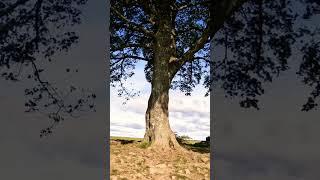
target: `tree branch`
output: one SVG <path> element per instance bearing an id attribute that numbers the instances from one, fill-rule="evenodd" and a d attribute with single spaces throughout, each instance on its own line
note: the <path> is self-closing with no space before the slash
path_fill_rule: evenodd
<path id="1" fill-rule="evenodd" d="M 133 22 L 132 22 L 129 20 L 117 10 L 113 7 L 111 7 L 111 11 L 115 13 L 115 15 L 121 19 L 121 20 L 125 22 L 125 26 L 126 24 L 130 30 L 131 28 L 131 30 L 140 32 L 146 35 L 147 36 L 154 37 L 154 33 L 145 29 L 139 25 Z"/>
<path id="2" fill-rule="evenodd" d="M 124 49 L 127 48 L 141 48 L 150 49 L 152 48 L 146 45 L 138 44 L 124 44 L 121 46 L 116 48 L 112 48 L 111 46 L 111 52 L 119 51 Z"/>
<path id="3" fill-rule="evenodd" d="M 40 35 L 40 23 L 42 23 L 41 13 L 41 9 L 43 1 L 44 0 L 38 0 L 35 5 L 35 22 L 34 27 L 36 34 L 35 40 L 36 46 L 37 50 L 38 48 L 39 41 Z"/>
<path id="4" fill-rule="evenodd" d="M 209 25 L 211 28 L 210 37 L 213 38 L 214 34 L 221 28 L 226 20 L 237 10 L 246 2 L 249 0 L 226 0 L 222 1 L 218 0 L 212 0 L 212 4 L 210 5 L 209 6 L 210 11 L 210 15 L 213 20 Z"/>
<path id="5" fill-rule="evenodd" d="M 195 53 L 204 47 L 204 45 L 208 42 L 210 35 L 210 26 L 207 26 L 202 34 L 202 35 L 194 45 L 194 46 L 189 49 L 182 57 L 174 61 L 172 61 L 173 64 L 171 70 L 170 70 L 173 76 L 180 68 L 180 67 L 188 61 L 192 60 Z M 210 22 L 212 20 L 209 18 L 208 22 Z"/>
<path id="6" fill-rule="evenodd" d="M 170 70 L 169 69 L 171 78 L 175 75 L 182 65 L 183 65 L 188 61 L 195 59 L 193 58 L 194 54 L 204 47 L 205 44 L 221 29 L 224 23 L 237 9 L 243 5 L 247 0 L 226 0 L 222 1 L 218 0 L 213 0 L 208 4 L 210 12 L 210 15 L 207 21 L 207 26 L 204 30 L 200 38 L 194 45 L 195 46 L 190 47 L 188 51 L 180 58 L 172 62 Z"/>
<path id="7" fill-rule="evenodd" d="M 31 0 L 17 0 L 17 1 L 6 9 L 2 11 L 0 11 L 0 17 L 7 15 L 14 11 L 14 9 L 21 5 L 23 5 L 29 1 Z"/>
<path id="8" fill-rule="evenodd" d="M 132 58 L 133 59 L 147 61 L 148 63 L 149 59 L 142 57 L 131 55 L 126 55 L 122 57 L 111 57 L 111 61 L 112 59 L 116 60 L 118 59 L 122 60 Z"/>
<path id="9" fill-rule="evenodd" d="M 186 4 L 185 4 L 178 6 L 176 10 L 179 11 L 181 11 L 188 8 L 198 6 L 202 6 L 200 5 L 204 6 L 208 6 L 206 5 L 210 4 L 210 0 L 208 1 L 199 2 L 195 4 L 190 3 Z"/>
<path id="10" fill-rule="evenodd" d="M 201 28 L 196 26 L 192 26 L 188 29 L 178 30 L 176 30 L 176 34 L 179 34 L 189 32 L 192 30 L 198 31 L 202 31 L 205 30 Z"/>
<path id="11" fill-rule="evenodd" d="M 142 7 L 147 14 L 149 14 L 150 18 L 148 20 L 150 23 L 154 25 L 155 23 L 155 16 L 156 12 L 154 8 L 151 5 L 151 4 L 150 0 L 138 0 L 139 4 L 143 5 L 142 6 Z"/>

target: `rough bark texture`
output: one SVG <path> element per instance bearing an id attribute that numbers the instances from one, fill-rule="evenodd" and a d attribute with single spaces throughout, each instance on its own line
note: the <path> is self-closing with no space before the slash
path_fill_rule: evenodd
<path id="1" fill-rule="evenodd" d="M 173 29 L 173 25 L 172 21 L 173 15 L 164 10 L 170 8 L 167 3 L 161 2 L 158 5 L 159 11 L 157 23 L 158 27 L 158 31 L 155 33 L 154 50 L 154 67 L 153 71 L 152 80 L 151 94 L 149 98 L 148 105 L 145 118 L 146 120 L 146 132 L 144 137 L 144 141 L 150 143 L 152 147 L 155 147 L 165 149 L 179 149 L 181 148 L 176 139 L 175 136 L 170 127 L 169 120 L 169 113 L 168 109 L 169 97 L 169 91 L 171 80 L 171 76 L 169 72 L 169 62 L 172 57 L 174 57 L 175 49 L 175 41 Z"/>

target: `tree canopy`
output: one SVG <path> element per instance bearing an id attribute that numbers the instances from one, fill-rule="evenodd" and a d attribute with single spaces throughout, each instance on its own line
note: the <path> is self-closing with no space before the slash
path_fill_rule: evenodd
<path id="1" fill-rule="evenodd" d="M 135 63 L 139 61 L 145 61 L 146 65 L 144 70 L 147 82 L 151 82 L 153 68 L 154 50 L 152 46 L 154 39 L 154 35 L 158 29 L 155 18 L 158 18 L 155 11 L 154 4 L 144 1 L 111 1 L 111 23 L 110 27 L 111 37 L 111 82 L 114 86 L 118 81 L 121 85 L 123 80 L 125 80 L 134 74 Z M 171 76 L 177 72 L 179 78 L 175 78 L 172 82 L 171 89 L 179 89 L 187 95 L 189 95 L 195 85 L 199 84 L 204 74 L 209 79 L 208 69 L 209 65 L 209 32 L 207 32 L 203 38 L 203 31 L 208 31 L 207 25 L 209 17 L 209 10 L 206 1 L 197 1 L 197 5 L 191 6 L 183 1 L 178 1 L 172 11 L 168 11 L 168 13 L 174 13 L 175 19 L 172 19 L 172 23 L 175 28 L 173 33 L 176 49 L 172 58 L 170 66 L 177 66 L 171 69 Z M 181 64 L 185 64 L 180 69 L 179 68 Z"/>
<path id="2" fill-rule="evenodd" d="M 313 89 L 302 110 L 307 111 L 317 107 L 316 101 L 320 94 L 319 45 L 319 28 L 316 22 L 320 8 L 320 2 L 316 0 L 277 0 L 273 1 L 259 0 L 241 0 L 211 1 L 177 0 L 162 3 L 170 3 L 170 9 L 163 13 L 172 13 L 172 23 L 173 31 L 170 35 L 174 36 L 175 46 L 176 51 L 170 64 L 174 78 L 171 84 L 171 89 L 177 89 L 189 95 L 197 84 L 202 83 L 210 92 L 210 87 L 216 88 L 220 87 L 225 90 L 226 96 L 231 97 L 241 97 L 240 105 L 246 108 L 253 107 L 259 110 L 258 97 L 264 93 L 263 83 L 270 83 L 284 71 L 288 70 L 290 61 L 295 53 L 302 54 L 299 69 L 297 73 L 304 83 Z M 156 11 L 157 1 L 139 0 L 123 1 L 111 1 L 111 23 L 110 27 L 111 35 L 111 81 L 112 85 L 120 84 L 120 95 L 130 95 L 123 86 L 123 82 L 134 74 L 135 64 L 140 61 L 146 61 L 145 71 L 146 79 L 150 83 L 153 69 L 153 49 L 152 45 L 158 26 L 155 22 L 158 17 Z M 218 49 L 223 55 L 214 55 L 214 60 L 210 63 L 209 50 L 211 41 L 214 49 Z"/>

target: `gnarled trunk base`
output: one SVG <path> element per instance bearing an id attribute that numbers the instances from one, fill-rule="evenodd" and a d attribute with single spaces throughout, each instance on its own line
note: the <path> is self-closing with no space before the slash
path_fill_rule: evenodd
<path id="1" fill-rule="evenodd" d="M 182 148 L 180 144 L 177 141 L 175 136 L 173 132 L 169 129 L 171 131 L 162 131 L 161 134 L 157 134 L 153 132 L 150 130 L 146 132 L 144 138 L 144 142 L 148 143 L 149 144 L 151 149 L 164 150 L 182 150 L 185 148 Z"/>

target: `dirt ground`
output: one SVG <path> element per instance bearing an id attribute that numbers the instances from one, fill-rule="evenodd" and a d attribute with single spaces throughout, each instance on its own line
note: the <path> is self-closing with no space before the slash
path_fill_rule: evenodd
<path id="1" fill-rule="evenodd" d="M 210 180 L 210 161 L 209 152 L 196 152 L 189 150 L 186 152 L 178 152 L 174 151 L 168 152 L 164 152 L 141 147 L 141 143 L 136 141 L 111 140 L 110 145 L 110 168 L 111 180 L 150 180 L 196 180 Z"/>

